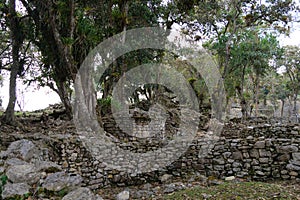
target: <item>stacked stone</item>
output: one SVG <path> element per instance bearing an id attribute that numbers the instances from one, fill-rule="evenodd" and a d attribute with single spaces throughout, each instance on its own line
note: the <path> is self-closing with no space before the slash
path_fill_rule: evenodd
<path id="1" fill-rule="evenodd" d="M 248 127 L 242 131 L 246 137 L 244 138 L 220 138 L 216 141 L 212 141 L 213 146 L 207 154 L 201 154 L 206 142 L 200 137 L 196 138 L 190 145 L 188 149 L 179 159 L 168 166 L 156 172 L 141 174 L 134 176 L 121 171 L 109 169 L 99 161 L 95 160 L 82 144 L 80 140 L 74 136 L 60 141 L 61 145 L 57 150 L 58 152 L 57 162 L 70 172 L 78 172 L 84 179 L 84 185 L 89 187 L 95 189 L 111 185 L 118 185 L 122 186 L 127 185 L 141 183 L 151 180 L 158 180 L 163 173 L 167 173 L 176 176 L 183 176 L 192 173 L 199 173 L 208 176 L 213 176 L 217 178 L 222 178 L 230 176 L 234 176 L 252 180 L 287 179 L 300 179 L 300 140 L 299 127 L 290 125 L 284 126 L 268 126 Z M 153 150 L 148 146 L 139 145 L 138 147 L 144 151 Z M 129 142 L 123 146 L 133 145 Z"/>

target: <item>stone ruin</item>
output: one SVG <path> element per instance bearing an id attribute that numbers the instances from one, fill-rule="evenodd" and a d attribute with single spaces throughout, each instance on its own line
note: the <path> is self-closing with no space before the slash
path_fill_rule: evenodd
<path id="1" fill-rule="evenodd" d="M 7 175 L 9 183 L 4 186 L 2 193 L 3 199 L 10 197 L 18 190 L 16 194 L 25 194 L 32 189 L 32 185 L 37 184 L 46 191 L 58 191 L 66 187 L 69 195 L 88 194 L 95 199 L 101 199 L 90 191 L 113 186 L 123 186 L 143 184 L 153 181 L 161 181 L 163 177 L 185 177 L 189 175 L 211 177 L 222 179 L 232 176 L 247 180 L 257 180 L 261 181 L 272 180 L 291 180 L 300 181 L 300 128 L 299 124 L 266 123 L 263 119 L 261 123 L 248 123 L 241 127 L 235 128 L 233 123 L 228 123 L 219 137 L 210 139 L 202 134 L 197 135 L 189 145 L 188 149 L 177 160 L 162 168 L 154 171 L 138 174 L 129 174 L 121 170 L 111 169 L 95 158 L 83 144 L 75 131 L 62 134 L 52 134 L 32 137 L 27 140 L 20 140 L 12 143 L 6 151 L 1 152 L 0 172 Z M 161 147 L 165 143 L 153 142 L 150 146 L 148 140 L 138 140 L 133 136 L 126 136 L 116 124 L 114 120 L 107 118 L 104 124 L 105 130 L 118 136 L 117 144 L 128 150 L 146 152 Z M 152 131 L 167 134 L 160 123 L 156 123 Z M 147 119 L 142 116 L 138 116 L 139 124 L 147 123 Z M 210 147 L 208 153 L 203 155 L 203 150 L 207 149 L 208 143 Z M 144 135 L 146 130 L 140 129 Z M 166 123 L 172 123 L 167 118 Z M 66 195 L 63 199 L 68 199 Z"/>

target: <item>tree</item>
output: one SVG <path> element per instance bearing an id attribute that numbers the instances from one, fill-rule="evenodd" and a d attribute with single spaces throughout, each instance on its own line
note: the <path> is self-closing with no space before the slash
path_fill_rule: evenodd
<path id="1" fill-rule="evenodd" d="M 43 64 L 41 70 L 41 75 L 35 79 L 58 93 L 70 118 L 72 113 L 70 98 L 71 85 L 74 83 L 76 74 L 81 64 L 91 49 L 106 38 L 126 30 L 137 27 L 158 25 L 160 10 L 161 0 L 151 1 L 123 1 L 119 0 L 115 1 L 79 1 L 71 0 L 65 1 L 61 0 L 53 2 L 49 0 L 43 1 L 25 0 L 21 0 L 35 26 L 35 32 L 32 38 L 34 42 L 41 54 Z M 112 83 L 116 80 L 114 76 L 118 73 L 122 73 L 127 70 L 124 56 L 112 64 L 116 73 L 110 75 L 105 79 L 104 98 L 109 94 Z"/>
<path id="2" fill-rule="evenodd" d="M 298 112 L 297 111 L 297 101 L 300 90 L 300 48 L 297 46 L 285 46 L 284 49 L 284 53 L 281 59 L 277 62 L 278 67 L 284 67 L 285 69 L 285 73 L 284 73 L 288 78 L 289 80 L 287 84 L 288 89 L 291 91 L 291 97 L 293 102 L 293 106 L 292 113 L 297 116 Z"/>
<path id="3" fill-rule="evenodd" d="M 14 109 L 16 102 L 16 81 L 18 74 L 23 68 L 23 64 L 21 60 L 20 59 L 20 50 L 23 44 L 25 38 L 22 32 L 22 27 L 20 18 L 17 14 L 16 9 L 16 1 L 14 0 L 10 0 L 9 3 L 9 9 L 8 7 L 9 14 L 7 18 L 8 20 L 8 26 L 10 30 L 11 50 L 12 62 L 10 72 L 9 94 L 9 100 L 8 105 L 5 112 L 4 118 L 5 122 L 12 124 L 14 124 L 15 120 L 14 115 Z"/>
<path id="4" fill-rule="evenodd" d="M 240 32 L 233 37 L 231 43 L 228 47 L 230 50 L 230 58 L 228 59 L 227 74 L 225 81 L 225 85 L 228 92 L 228 98 L 233 97 L 237 95 L 240 101 L 243 116 L 246 117 L 249 115 L 248 109 L 249 105 L 249 92 L 245 91 L 246 87 L 246 80 L 250 80 L 253 84 L 252 88 L 253 94 L 253 100 L 256 110 L 256 115 L 257 115 L 260 87 L 260 80 L 270 69 L 270 60 L 280 55 L 280 50 L 279 43 L 274 35 L 265 33 L 260 33 L 260 31 L 255 29 L 251 29 Z M 227 45 L 228 37 L 223 36 L 222 39 L 216 41 L 212 40 L 206 43 L 204 46 L 212 51 L 215 56 L 222 60 L 227 54 L 223 52 Z"/>
<path id="5" fill-rule="evenodd" d="M 252 76 L 256 89 L 254 90 L 255 96 L 254 100 L 258 98 L 258 94 L 260 75 L 264 71 L 260 71 L 265 68 L 262 64 L 266 62 L 260 64 L 253 60 L 253 62 L 243 66 L 233 62 L 234 58 L 240 60 L 239 56 L 244 56 L 244 63 L 247 56 L 250 56 L 248 60 L 253 59 L 257 56 L 263 57 L 263 55 L 256 55 L 255 38 L 262 45 L 258 48 L 264 48 L 261 40 L 258 34 L 264 31 L 275 30 L 281 33 L 289 33 L 288 22 L 292 20 L 292 11 L 299 10 L 294 1 L 275 0 L 269 1 L 241 0 L 243 1 L 233 0 L 226 1 L 224 0 L 216 1 L 189 1 L 192 5 L 189 6 L 193 8 L 183 20 L 187 25 L 186 32 L 192 36 L 195 40 L 201 39 L 207 42 L 205 47 L 211 50 L 214 49 L 214 54 L 217 60 L 222 76 L 225 81 L 228 96 L 227 101 L 228 103 L 231 96 L 237 93 L 241 101 L 243 116 L 247 115 L 246 103 L 244 97 L 244 86 L 240 84 L 245 81 L 244 75 L 248 73 L 250 66 L 254 76 Z M 244 39 L 244 44 L 239 48 L 246 48 L 247 53 L 243 55 L 239 55 L 239 51 L 234 52 Z M 245 41 L 246 38 L 242 35 L 252 33 L 252 41 Z M 251 30 L 263 30 L 259 33 L 256 33 Z M 233 85 L 240 85 L 238 88 Z M 248 48 L 252 46 L 252 50 Z M 262 60 L 257 60 L 259 62 Z"/>
<path id="6" fill-rule="evenodd" d="M 0 89 L 3 85 L 3 78 L 1 74 L 0 75 Z M 2 108 L 2 96 L 0 96 L 0 108 Z"/>
<path id="7" fill-rule="evenodd" d="M 219 58 L 219 64 L 222 71 L 223 77 L 225 77 L 227 73 L 228 63 L 230 56 L 230 46 L 236 34 L 240 31 L 255 27 L 267 29 L 274 29 L 283 32 L 289 32 L 288 22 L 292 20 L 292 16 L 291 15 L 292 11 L 297 10 L 295 2 L 291 1 L 277 0 L 273 1 L 267 0 L 268 1 L 245 0 L 240 1 L 236 0 L 230 0 L 228 1 L 222 0 L 216 1 L 188 1 L 191 2 L 196 2 L 192 11 L 184 19 L 189 26 L 187 27 L 190 29 L 201 33 L 200 37 L 206 37 L 207 39 L 222 40 L 226 36 L 226 40 L 224 48 L 223 58 Z"/>

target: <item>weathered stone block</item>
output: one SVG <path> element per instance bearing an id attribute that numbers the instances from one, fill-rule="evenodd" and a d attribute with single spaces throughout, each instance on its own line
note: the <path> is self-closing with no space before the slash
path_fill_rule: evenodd
<path id="1" fill-rule="evenodd" d="M 232 153 L 232 158 L 235 160 L 242 160 L 243 158 L 243 156 L 241 152 L 240 151 L 236 151 Z"/>
<path id="2" fill-rule="evenodd" d="M 268 163 L 269 162 L 269 158 L 259 158 L 259 162 L 262 163 Z"/>
<path id="3" fill-rule="evenodd" d="M 24 195 L 29 193 L 30 186 L 28 184 L 24 183 L 18 183 L 10 184 L 12 183 L 7 183 L 4 187 L 3 191 L 2 192 L 2 199 L 18 199 Z"/>
<path id="4" fill-rule="evenodd" d="M 292 156 L 294 160 L 299 161 L 300 161 L 300 152 L 296 152 L 298 153 L 292 153 Z"/>
<path id="5" fill-rule="evenodd" d="M 292 165 L 294 164 L 288 164 L 287 167 L 288 170 L 296 171 L 300 171 L 300 166 Z"/>
<path id="6" fill-rule="evenodd" d="M 224 159 L 222 158 L 217 158 L 213 159 L 213 164 L 220 165 L 224 165 L 225 163 Z"/>
<path id="7" fill-rule="evenodd" d="M 251 150 L 250 151 L 250 157 L 258 159 L 256 158 L 259 158 L 259 153 L 257 149 L 253 149 Z"/>
<path id="8" fill-rule="evenodd" d="M 277 152 L 280 153 L 293 153 L 298 151 L 298 147 L 297 147 L 293 145 L 287 145 L 285 146 L 277 146 Z"/>
<path id="9" fill-rule="evenodd" d="M 264 149 L 259 149 L 259 153 L 260 157 L 271 157 L 272 153 L 271 155 L 271 152 Z"/>
<path id="10" fill-rule="evenodd" d="M 289 160 L 290 160 L 290 155 L 287 153 L 285 153 L 280 155 L 277 157 L 278 162 L 279 161 L 285 162 Z"/>
<path id="11" fill-rule="evenodd" d="M 256 148 L 260 149 L 265 148 L 265 141 L 258 141 L 254 144 L 254 148 Z"/>

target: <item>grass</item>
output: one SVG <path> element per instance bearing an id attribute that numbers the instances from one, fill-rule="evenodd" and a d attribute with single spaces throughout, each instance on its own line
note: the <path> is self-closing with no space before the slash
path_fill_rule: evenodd
<path id="1" fill-rule="evenodd" d="M 190 199 L 194 200 L 206 199 L 214 200 L 212 199 L 225 200 L 241 200 L 248 199 L 246 200 L 254 199 L 258 200 L 258 199 L 262 200 L 267 199 L 291 199 L 300 200 L 300 192 L 299 190 L 300 186 L 298 185 L 294 187 L 289 187 L 278 184 L 274 184 L 258 182 L 244 182 L 236 183 L 230 182 L 226 182 L 220 185 L 208 187 L 197 187 L 176 192 L 165 196 L 164 199 L 175 200 L 181 200 L 179 199 L 186 200 Z"/>
<path id="2" fill-rule="evenodd" d="M 38 116 L 42 115 L 42 112 L 38 112 L 24 111 L 15 111 L 15 115 L 16 117 L 29 116 Z M 0 117 L 4 115 L 4 111 L 0 111 Z"/>

